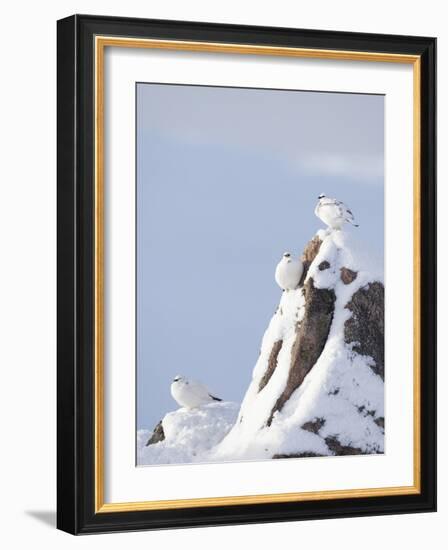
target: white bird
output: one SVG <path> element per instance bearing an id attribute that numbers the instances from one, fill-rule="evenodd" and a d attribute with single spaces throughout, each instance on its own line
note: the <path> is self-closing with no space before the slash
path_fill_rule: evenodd
<path id="1" fill-rule="evenodd" d="M 284 290 L 296 289 L 299 283 L 303 273 L 303 265 L 300 260 L 292 258 L 290 252 L 285 252 L 282 258 L 278 264 L 275 271 L 275 279 L 278 285 Z"/>
<path id="2" fill-rule="evenodd" d="M 171 394 L 174 399 L 180 406 L 188 409 L 192 409 L 214 401 L 222 401 L 222 400 L 212 395 L 206 387 L 201 383 L 186 378 L 179 375 L 177 375 L 174 379 L 171 385 Z"/>
<path id="3" fill-rule="evenodd" d="M 358 228 L 358 226 L 350 209 L 342 202 L 332 198 L 326 197 L 325 194 L 320 194 L 318 198 L 319 199 L 315 209 L 315 215 L 323 221 L 328 226 L 332 229 L 341 229 L 344 223 L 347 222 Z"/>

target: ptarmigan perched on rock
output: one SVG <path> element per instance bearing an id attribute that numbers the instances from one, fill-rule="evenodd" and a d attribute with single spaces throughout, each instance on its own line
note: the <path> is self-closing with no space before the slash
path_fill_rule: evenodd
<path id="1" fill-rule="evenodd" d="M 292 258 L 290 252 L 285 252 L 282 258 L 278 264 L 275 271 L 275 279 L 278 285 L 284 290 L 292 290 L 297 288 L 303 273 L 303 265 L 300 260 Z"/>
<path id="2" fill-rule="evenodd" d="M 181 376 L 176 376 L 171 385 L 171 394 L 175 401 L 182 407 L 189 409 L 193 409 L 210 402 L 216 401 L 220 401 L 222 400 L 212 395 L 206 387 L 202 384 L 193 380 L 189 380 Z"/>
<path id="3" fill-rule="evenodd" d="M 349 223 L 358 228 L 358 226 L 355 222 L 354 217 L 350 209 L 342 202 L 332 198 L 326 197 L 325 194 L 320 194 L 318 198 L 319 199 L 315 209 L 315 215 L 323 221 L 326 225 L 332 229 L 341 229 L 345 222 Z"/>

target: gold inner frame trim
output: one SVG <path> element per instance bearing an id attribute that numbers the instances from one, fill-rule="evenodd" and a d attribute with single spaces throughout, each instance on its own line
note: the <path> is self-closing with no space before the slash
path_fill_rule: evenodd
<path id="1" fill-rule="evenodd" d="M 421 63 L 420 56 L 383 53 L 267 46 L 190 41 L 126 38 L 111 36 L 96 36 L 94 45 L 95 65 L 95 250 L 95 267 L 94 288 L 95 298 L 94 325 L 95 329 L 94 360 L 95 378 L 95 423 L 94 428 L 95 446 L 95 490 L 94 503 L 95 513 L 103 513 L 253 504 L 308 501 L 419 494 L 421 490 L 421 425 L 420 421 L 421 393 L 420 375 L 421 363 L 420 318 L 421 313 L 420 294 L 421 262 L 420 228 L 421 218 L 421 136 L 420 124 L 421 116 Z M 414 205 L 413 218 L 414 231 L 413 236 L 414 257 L 413 276 L 414 320 L 413 383 L 414 465 L 412 486 L 406 486 L 252 495 L 153 501 L 105 503 L 104 498 L 104 53 L 106 47 L 139 48 L 185 51 L 295 57 L 334 60 L 404 63 L 413 65 L 413 198 Z"/>

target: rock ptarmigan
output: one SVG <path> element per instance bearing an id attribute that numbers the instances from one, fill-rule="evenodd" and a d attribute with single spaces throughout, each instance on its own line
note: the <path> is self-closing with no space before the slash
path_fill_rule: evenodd
<path id="1" fill-rule="evenodd" d="M 181 376 L 176 376 L 171 385 L 171 394 L 175 401 L 182 407 L 189 409 L 193 409 L 205 404 L 215 401 L 220 401 L 222 400 L 212 395 L 206 387 L 206 386 L 201 383 L 186 378 Z"/>
<path id="2" fill-rule="evenodd" d="M 327 197 L 323 194 L 320 194 L 318 198 L 319 199 L 315 209 L 315 215 L 323 221 L 326 225 L 332 229 L 336 229 L 340 230 L 344 224 L 347 222 L 358 228 L 352 212 L 344 203 L 335 199 Z"/>
<path id="3" fill-rule="evenodd" d="M 285 252 L 282 258 L 278 264 L 275 271 L 275 279 L 278 285 L 284 290 L 292 290 L 297 288 L 303 273 L 303 265 L 301 261 L 291 257 L 291 253 Z"/>

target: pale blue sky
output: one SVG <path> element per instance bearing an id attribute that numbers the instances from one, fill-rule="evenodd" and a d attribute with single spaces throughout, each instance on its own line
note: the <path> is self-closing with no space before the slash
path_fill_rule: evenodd
<path id="1" fill-rule="evenodd" d="M 350 206 L 360 225 L 356 232 L 376 254 L 383 255 L 384 223 L 383 209 L 384 115 L 384 96 L 370 95 L 149 84 L 137 84 L 137 428 L 151 428 L 168 412 L 177 408 L 169 393 L 170 382 L 177 373 L 197 379 L 208 385 L 214 394 L 226 400 L 241 401 L 250 380 L 264 332 L 282 294 L 274 280 L 275 267 L 285 249 L 300 254 L 307 242 L 323 224 L 313 215 L 317 197 L 322 192 L 342 200 Z"/>

